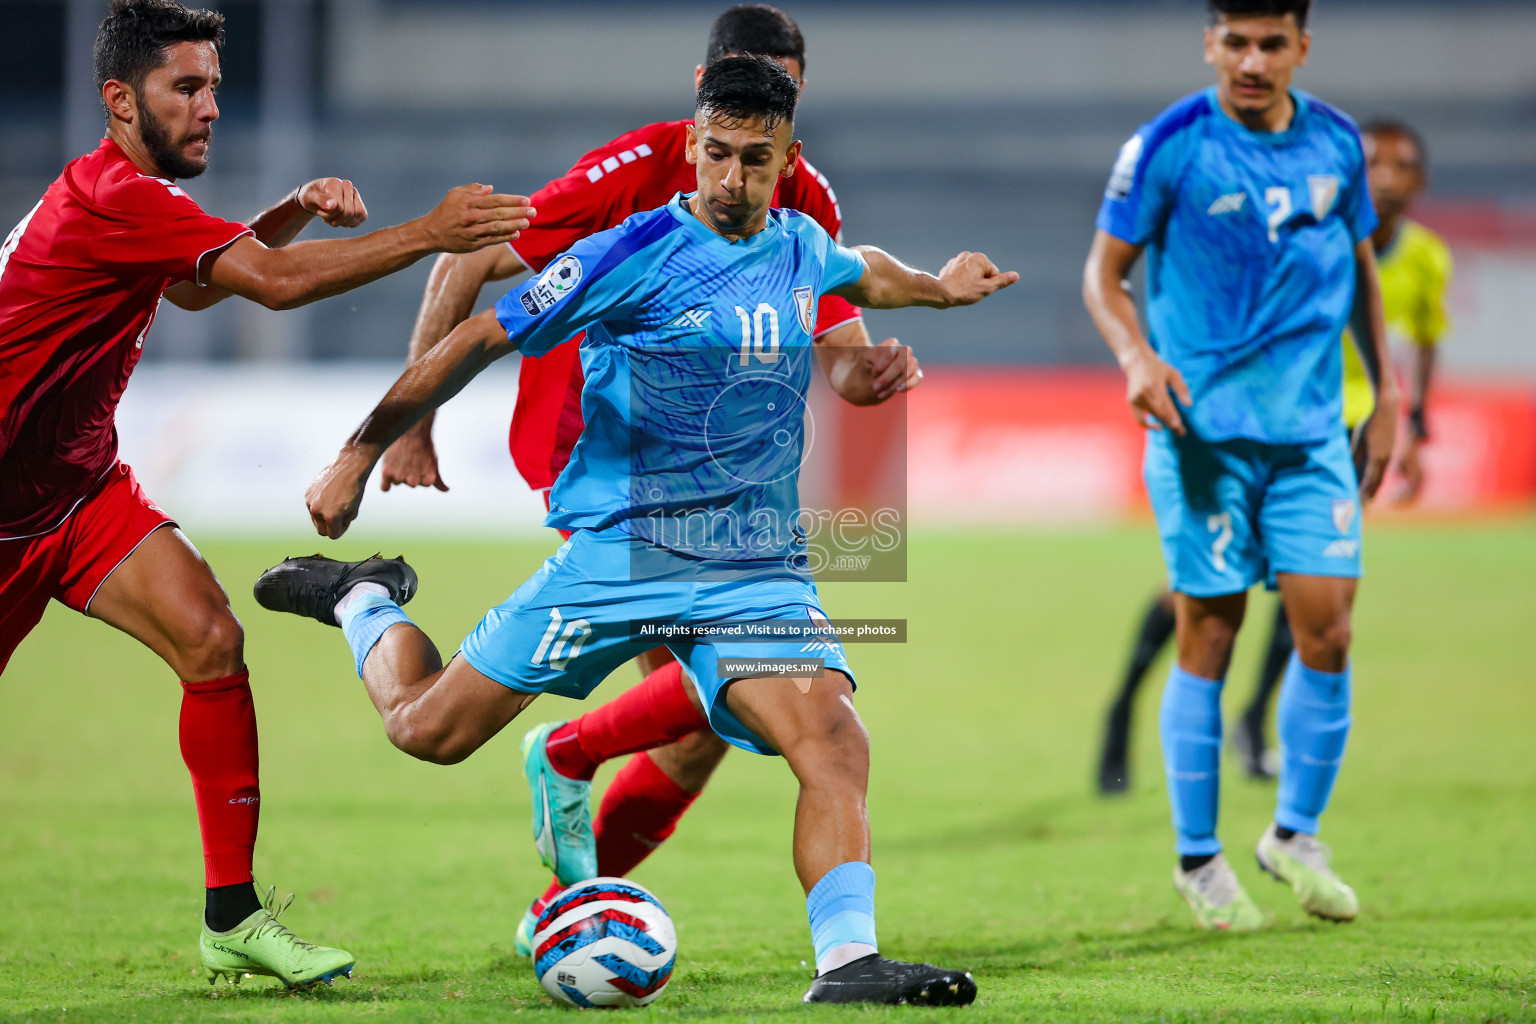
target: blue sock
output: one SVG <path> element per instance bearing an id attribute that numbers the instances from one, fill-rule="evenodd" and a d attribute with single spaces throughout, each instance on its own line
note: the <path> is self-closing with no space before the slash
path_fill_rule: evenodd
<path id="1" fill-rule="evenodd" d="M 1181 856 L 1214 855 L 1222 850 L 1216 832 L 1219 797 L 1219 767 L 1222 731 L 1220 700 L 1223 682 L 1198 677 L 1174 665 L 1164 692 L 1160 712 L 1160 730 L 1178 851 Z"/>
<path id="2" fill-rule="evenodd" d="M 1326 807 L 1342 761 L 1351 720 L 1351 671 L 1348 666 L 1343 673 L 1330 673 L 1307 668 L 1293 652 L 1280 690 L 1277 715 L 1278 734 L 1282 751 L 1282 766 L 1276 817 L 1277 825 L 1311 835 L 1318 831 L 1318 819 Z"/>
<path id="3" fill-rule="evenodd" d="M 828 953 L 837 947 L 851 942 L 868 945 L 873 952 L 877 949 L 873 904 L 875 877 L 872 866 L 861 862 L 846 862 L 835 867 L 820 879 L 807 896 L 806 904 L 818 967 L 823 963 Z"/>
<path id="4" fill-rule="evenodd" d="M 387 629 L 397 623 L 410 621 L 397 604 L 385 596 L 374 594 L 363 594 L 352 603 L 341 617 L 340 625 L 354 656 L 357 672 L 361 679 L 365 659 Z"/>

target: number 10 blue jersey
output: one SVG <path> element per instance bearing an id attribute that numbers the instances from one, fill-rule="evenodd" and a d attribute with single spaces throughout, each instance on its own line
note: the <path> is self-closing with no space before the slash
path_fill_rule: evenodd
<path id="1" fill-rule="evenodd" d="M 548 525 L 565 529 L 618 529 L 664 548 L 708 559 L 780 561 L 798 552 L 798 473 L 805 446 L 805 396 L 814 359 L 811 342 L 819 296 L 857 281 L 866 270 L 862 256 L 837 244 L 814 220 L 793 211 L 771 210 L 764 231 L 730 242 L 695 218 L 681 195 L 664 207 L 632 216 L 618 227 L 586 238 L 495 304 L 498 319 L 522 352 L 538 357 L 585 329 L 582 347 L 584 428 L 567 466 L 551 489 Z"/>

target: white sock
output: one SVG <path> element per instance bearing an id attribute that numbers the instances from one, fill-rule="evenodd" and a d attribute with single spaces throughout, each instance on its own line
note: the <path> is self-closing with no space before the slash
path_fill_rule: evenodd
<path id="1" fill-rule="evenodd" d="M 875 946 L 860 942 L 848 942 L 833 947 L 821 958 L 817 960 L 817 975 L 822 975 L 856 960 L 878 952 Z"/>
<path id="2" fill-rule="evenodd" d="M 364 581 L 354 585 L 337 603 L 334 610 L 335 619 L 339 622 L 350 607 L 357 599 L 366 594 L 374 594 L 385 597 L 389 597 L 389 591 L 384 585 L 377 583 Z"/>

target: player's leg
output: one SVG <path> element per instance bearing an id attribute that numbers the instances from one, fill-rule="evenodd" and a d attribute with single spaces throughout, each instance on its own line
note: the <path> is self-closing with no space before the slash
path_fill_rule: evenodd
<path id="1" fill-rule="evenodd" d="M 1329 850 L 1316 839 L 1320 817 L 1326 808 L 1343 759 L 1350 722 L 1351 668 L 1349 662 L 1352 607 L 1361 570 L 1361 527 L 1356 476 L 1347 438 L 1342 429 L 1333 437 L 1315 444 L 1288 446 L 1284 459 L 1278 459 L 1262 512 L 1267 560 L 1275 572 L 1296 643 L 1280 688 L 1276 720 L 1283 754 L 1275 822 L 1258 842 L 1259 864 L 1291 886 L 1306 911 L 1332 920 L 1350 920 L 1358 913 L 1357 895 L 1332 872 Z"/>
<path id="2" fill-rule="evenodd" d="M 1267 744 L 1267 727 L 1270 707 L 1294 647 L 1291 630 L 1283 601 L 1276 601 L 1268 643 L 1257 686 L 1247 706 L 1233 724 L 1232 745 L 1243 761 L 1248 775 L 1253 779 L 1272 780 L 1278 776 L 1278 758 Z"/>
<path id="3" fill-rule="evenodd" d="M 460 763 L 492 737 L 532 701 L 537 692 L 514 689 L 485 675 L 463 658 L 457 658 L 445 668 L 436 646 L 406 615 L 401 607 L 416 593 L 416 573 L 401 559 L 369 558 L 349 563 L 318 556 L 291 558 L 263 574 L 254 586 L 257 599 L 266 608 L 311 617 L 322 623 L 339 626 L 354 659 L 354 664 L 393 746 L 421 760 L 444 765 Z"/>
<path id="4" fill-rule="evenodd" d="M 1155 597 L 1144 613 L 1120 687 L 1108 711 L 1098 771 L 1098 786 L 1101 793 L 1108 794 L 1124 792 L 1129 786 L 1128 755 L 1134 698 L 1152 663 L 1174 632 L 1176 622 L 1172 594 L 1164 589 Z"/>
<path id="5" fill-rule="evenodd" d="M 204 849 L 207 896 L 199 954 L 211 982 L 221 975 L 233 981 L 248 973 L 270 974 L 290 986 L 311 984 L 351 972 L 354 959 L 349 953 L 304 942 L 275 920 L 284 907 L 275 905 L 273 889 L 262 899 L 252 882 L 252 859 L 259 813 L 257 726 L 248 675 L 243 660 L 243 631 L 211 569 L 179 529 L 167 523 L 149 534 L 94 588 L 85 612 L 133 636 L 158 654 L 182 680 L 183 694 L 179 731 L 182 756 L 192 777 Z M 87 523 L 71 524 L 84 536 Z"/>
<path id="6" fill-rule="evenodd" d="M 975 998 L 975 983 L 966 972 L 887 960 L 879 956 L 874 921 L 874 872 L 870 865 L 870 838 L 866 803 L 869 767 L 869 738 L 852 705 L 853 686 L 847 675 L 829 668 L 823 677 L 812 679 L 760 678 L 735 680 L 725 691 L 725 705 L 738 722 L 758 740 L 781 753 L 799 782 L 793 844 L 795 869 L 807 894 L 807 908 L 816 952 L 817 975 L 806 1001 L 849 1002 L 906 1002 L 935 1005 L 969 1003 Z"/>
<path id="7" fill-rule="evenodd" d="M 1145 471 L 1176 603 L 1178 653 L 1163 694 L 1160 710 L 1160 733 L 1179 858 L 1173 874 L 1174 885 L 1204 928 L 1249 930 L 1263 925 L 1264 917 L 1248 896 L 1223 855 L 1217 833 L 1222 725 L 1220 700 L 1235 638 L 1246 609 L 1246 591 L 1264 572 L 1253 512 L 1267 472 L 1254 445 L 1243 443 L 1210 444 L 1193 437 L 1176 438 L 1165 432 L 1148 437 Z"/>
<path id="8" fill-rule="evenodd" d="M 1175 594 L 1178 619 L 1178 658 L 1165 688 L 1160 710 L 1160 730 L 1179 858 L 1173 874 L 1174 885 L 1204 928 L 1245 932 L 1262 926 L 1265 918 L 1241 885 L 1224 855 L 1217 834 L 1220 783 L 1221 727 L 1221 693 L 1237 635 L 1246 610 L 1246 592 L 1204 598 Z"/>
<path id="9" fill-rule="evenodd" d="M 1350 617 L 1357 584 L 1356 579 L 1286 574 L 1278 576 L 1282 594 L 1293 625 L 1296 647 L 1287 667 L 1278 705 L 1278 728 L 1283 756 L 1275 822 L 1259 841 L 1258 856 L 1262 867 L 1291 886 L 1305 910 L 1325 919 L 1347 921 L 1358 915 L 1358 899 L 1353 890 L 1332 872 L 1329 850 L 1316 839 L 1320 818 L 1327 806 L 1343 760 L 1351 719 L 1351 677 L 1348 655 L 1351 634 Z"/>

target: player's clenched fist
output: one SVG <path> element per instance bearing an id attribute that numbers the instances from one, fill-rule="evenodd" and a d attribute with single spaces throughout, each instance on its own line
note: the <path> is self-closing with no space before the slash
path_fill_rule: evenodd
<path id="1" fill-rule="evenodd" d="M 1019 275 L 1015 272 L 1001 272 L 983 253 L 963 252 L 950 260 L 940 272 L 939 279 L 943 286 L 950 305 L 967 305 L 976 303 L 996 291 L 1018 281 Z"/>
<path id="2" fill-rule="evenodd" d="M 528 226 L 535 212 L 528 197 L 493 193 L 490 185 L 470 184 L 453 188 L 430 214 L 424 218 L 424 225 L 437 250 L 445 252 L 472 252 L 493 244 L 504 243 L 515 239 L 520 231 Z"/>
<path id="3" fill-rule="evenodd" d="M 372 467 L 372 462 L 352 457 L 345 449 L 333 463 L 321 471 L 306 491 L 305 500 L 313 524 L 320 535 L 332 539 L 340 538 L 358 514 L 366 481 Z"/>
<path id="4" fill-rule="evenodd" d="M 424 420 L 396 440 L 386 451 L 382 460 L 380 486 L 385 491 L 396 485 L 412 487 L 434 487 L 443 493 L 450 489 L 440 474 L 429 422 Z"/>
<path id="5" fill-rule="evenodd" d="M 300 187 L 296 194 L 296 201 L 306 212 L 319 217 L 327 224 L 334 227 L 356 227 L 367 219 L 368 213 L 358 191 L 351 181 L 331 177 L 315 179 Z"/>

